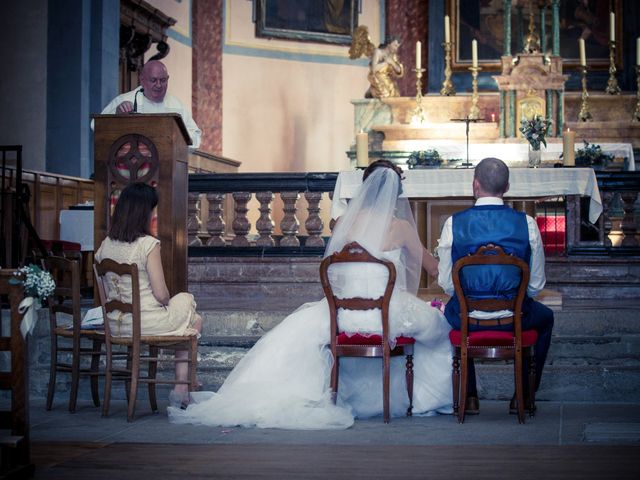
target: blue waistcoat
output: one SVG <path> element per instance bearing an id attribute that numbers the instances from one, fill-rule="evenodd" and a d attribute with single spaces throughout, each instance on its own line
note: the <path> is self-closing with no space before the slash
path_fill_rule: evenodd
<path id="1" fill-rule="evenodd" d="M 501 205 L 476 206 L 453 215 L 452 222 L 453 241 L 452 248 L 452 265 L 461 257 L 475 253 L 478 248 L 489 243 L 501 246 L 506 253 L 514 255 L 529 263 L 531 254 L 526 215 L 507 206 Z M 519 269 L 512 266 L 488 266 L 466 267 L 461 276 L 462 287 L 468 297 L 477 299 L 484 298 L 513 298 L 517 292 L 520 279 Z M 457 299 L 454 294 L 453 300 L 457 305 Z"/>

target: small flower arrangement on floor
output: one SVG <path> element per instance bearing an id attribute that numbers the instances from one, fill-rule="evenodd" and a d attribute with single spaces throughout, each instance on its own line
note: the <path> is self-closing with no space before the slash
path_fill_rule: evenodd
<path id="1" fill-rule="evenodd" d="M 531 120 L 522 119 L 519 130 L 527 140 L 533 150 L 540 150 L 541 144 L 547 147 L 546 139 L 552 122 L 543 118 L 539 115 L 535 115 Z"/>
<path id="2" fill-rule="evenodd" d="M 442 164 L 442 160 L 437 150 L 433 149 L 422 151 L 415 151 L 410 154 L 407 160 L 407 164 L 409 169 L 421 168 L 437 168 Z"/>
<path id="3" fill-rule="evenodd" d="M 585 167 L 595 167 L 606 168 L 610 162 L 614 160 L 614 156 L 603 152 L 600 145 L 592 144 L 585 140 L 583 140 L 584 144 L 584 148 L 578 149 L 575 158 L 576 166 Z"/>
<path id="4" fill-rule="evenodd" d="M 35 264 L 30 264 L 19 269 L 14 273 L 17 277 L 21 278 L 25 292 L 25 296 L 34 298 L 41 302 L 43 301 L 53 294 L 55 289 L 55 283 L 53 278 L 49 272 L 43 270 Z"/>

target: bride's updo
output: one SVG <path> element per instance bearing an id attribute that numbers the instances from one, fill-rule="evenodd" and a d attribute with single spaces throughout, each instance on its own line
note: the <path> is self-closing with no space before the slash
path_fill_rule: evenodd
<path id="1" fill-rule="evenodd" d="M 365 181 L 373 171 L 379 168 L 387 168 L 393 170 L 399 176 L 400 180 L 404 180 L 403 174 L 403 170 L 398 166 L 391 162 L 387 160 L 381 160 L 383 159 L 372 162 L 364 171 L 362 180 Z"/>

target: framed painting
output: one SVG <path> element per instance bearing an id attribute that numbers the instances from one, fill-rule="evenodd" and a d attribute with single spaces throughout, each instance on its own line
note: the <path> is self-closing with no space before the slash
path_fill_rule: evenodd
<path id="1" fill-rule="evenodd" d="M 457 71 L 466 70 L 471 66 L 471 43 L 474 38 L 478 41 L 478 64 L 485 70 L 499 71 L 501 67 L 500 59 L 504 50 L 503 19 L 504 15 L 503 0 L 447 0 L 446 9 L 451 21 L 452 47 L 452 68 Z M 609 65 L 609 12 L 611 7 L 616 15 L 616 40 L 622 45 L 622 15 L 621 0 L 565 0 L 560 3 L 559 17 L 560 31 L 560 53 L 565 68 L 576 69 L 579 65 L 579 55 L 578 38 L 585 38 L 587 62 L 591 69 L 607 69 Z M 515 56 L 522 51 L 528 30 L 529 20 L 529 2 L 513 0 L 511 11 L 511 54 Z M 542 46 L 546 46 L 546 52 L 552 52 L 552 15 L 549 1 L 532 0 L 536 34 L 541 35 L 540 14 L 539 5 L 547 5 L 545 17 L 545 41 L 541 40 Z M 616 62 L 620 67 L 622 63 L 622 48 L 616 48 Z"/>
<path id="2" fill-rule="evenodd" d="M 264 38 L 275 38 L 299 41 L 351 45 L 352 34 L 357 26 L 358 10 L 358 0 L 254 0 L 256 4 L 256 36 Z"/>

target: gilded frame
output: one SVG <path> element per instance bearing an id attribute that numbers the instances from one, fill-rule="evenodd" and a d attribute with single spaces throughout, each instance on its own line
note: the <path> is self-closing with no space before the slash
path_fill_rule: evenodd
<path id="1" fill-rule="evenodd" d="M 323 43 L 347 45 L 351 44 L 353 32 L 357 26 L 358 14 L 358 0 L 344 0 L 341 12 L 331 12 L 331 2 L 325 0 L 320 2 L 316 0 L 305 1 L 297 0 L 254 0 L 256 4 L 256 37 Z"/>
<path id="2" fill-rule="evenodd" d="M 500 71 L 503 48 L 503 0 L 446 0 L 446 11 L 450 18 L 451 26 L 452 56 L 452 70 L 457 71 L 466 71 L 471 65 L 471 40 L 475 37 L 478 41 L 478 63 L 483 70 Z M 615 52 L 618 69 L 622 67 L 622 47 L 623 37 L 621 0 L 587 0 L 587 6 L 576 16 L 579 0 L 565 0 L 560 3 L 560 51 L 565 69 L 578 69 L 579 63 L 578 36 L 588 28 L 589 33 L 586 40 L 587 63 L 590 69 L 609 69 L 609 40 L 608 13 L 611 5 L 616 16 L 616 38 L 618 47 Z M 518 53 L 516 40 L 518 11 L 516 7 L 512 7 L 512 43 L 511 52 L 514 56 Z M 551 52 L 551 2 L 547 2 L 548 6 L 545 19 L 547 43 L 547 51 Z M 526 33 L 528 26 L 528 10 L 525 6 L 523 31 Z M 589 28 L 584 22 L 575 18 L 589 18 L 592 23 Z M 540 35 L 539 16 L 536 15 L 536 31 Z M 460 5 L 464 6 L 461 13 Z"/>

